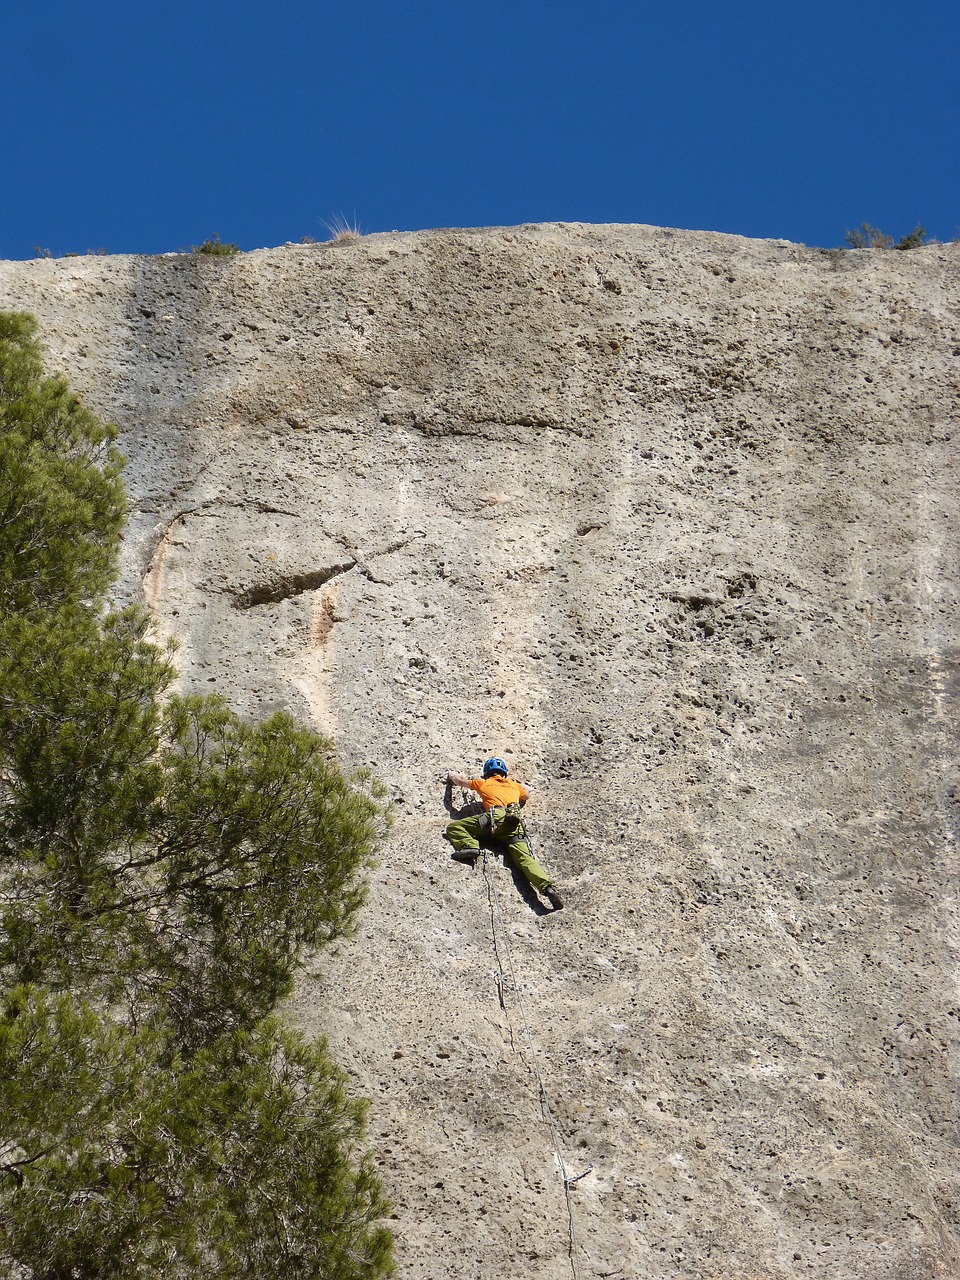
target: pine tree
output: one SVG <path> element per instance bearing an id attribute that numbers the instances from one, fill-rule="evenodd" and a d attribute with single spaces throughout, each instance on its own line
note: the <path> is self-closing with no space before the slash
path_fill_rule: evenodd
<path id="1" fill-rule="evenodd" d="M 374 789 L 338 770 L 331 744 L 281 713 L 260 724 L 244 723 L 219 698 L 176 695 L 172 654 L 151 643 L 146 613 L 107 607 L 125 505 L 114 433 L 86 411 L 62 380 L 44 378 L 34 322 L 24 315 L 0 315 L 0 1209 L 0 1262 L 24 1278 L 275 1275 L 369 1280 L 392 1272 L 390 1235 L 379 1223 L 387 1209 L 363 1140 L 363 1113 L 323 1044 L 307 1044 L 273 1015 L 305 954 L 350 930 L 385 817 Z"/>

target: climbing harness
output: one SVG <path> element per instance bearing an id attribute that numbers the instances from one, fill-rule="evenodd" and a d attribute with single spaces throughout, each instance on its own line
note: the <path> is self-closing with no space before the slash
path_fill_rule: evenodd
<path id="1" fill-rule="evenodd" d="M 500 1006 L 506 1012 L 505 989 L 509 980 L 524 1029 L 529 1053 L 538 1084 L 542 1112 L 549 1126 L 564 1189 L 568 1221 L 568 1252 L 575 1280 L 582 1280 L 574 1215 L 570 1188 L 593 1169 L 592 1165 L 576 1176 L 569 1176 L 563 1157 L 559 1137 L 544 1079 L 535 1048 L 514 966 L 507 929 L 502 907 L 488 860 L 487 851 L 483 850 L 483 868 L 490 910 L 494 957 L 497 965 L 496 981 Z M 498 929 L 507 968 L 505 973 L 498 935 Z"/>
<path id="2" fill-rule="evenodd" d="M 506 806 L 494 806 L 481 814 L 479 820 L 482 833 L 487 836 L 510 840 L 517 839 L 526 839 L 526 830 L 523 822 L 521 809 L 518 803 L 513 802 Z"/>

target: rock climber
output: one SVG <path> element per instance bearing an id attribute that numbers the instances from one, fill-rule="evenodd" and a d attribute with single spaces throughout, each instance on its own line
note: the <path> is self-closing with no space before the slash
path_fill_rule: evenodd
<path id="1" fill-rule="evenodd" d="M 470 789 L 480 794 L 485 812 L 452 821 L 446 827 L 445 835 L 454 848 L 454 859 L 472 865 L 480 851 L 481 836 L 491 837 L 504 844 L 514 864 L 535 890 L 543 894 L 555 910 L 562 909 L 564 904 L 557 888 L 546 871 L 534 857 L 527 841 L 520 810 L 528 798 L 527 790 L 519 783 L 508 777 L 508 765 L 500 757 L 491 757 L 484 762 L 482 778 L 471 778 L 453 771 L 447 771 L 446 783 Z"/>

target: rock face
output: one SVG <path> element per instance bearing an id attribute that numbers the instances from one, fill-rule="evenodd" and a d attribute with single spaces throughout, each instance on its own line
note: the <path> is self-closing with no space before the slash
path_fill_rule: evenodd
<path id="1" fill-rule="evenodd" d="M 391 787 L 397 817 L 358 934 L 303 975 L 290 1013 L 311 1031 L 327 1031 L 370 1106 L 371 1137 L 395 1208 L 400 1276 L 410 1280 L 920 1278 L 958 1276 L 957 981 L 958 373 L 960 246 L 855 253 L 649 228 L 565 226 L 381 236 L 232 257 L 93 258 L 0 264 L 0 304 L 38 314 L 50 358 L 91 406 L 120 425 L 132 505 L 123 588 L 150 601 L 160 631 L 178 637 L 184 685 L 220 691 L 251 716 L 284 705 L 334 737 L 346 766 L 369 766 Z M 494 752 L 530 787 L 534 848 L 565 890 L 566 910 L 547 912 L 491 852 L 475 870 L 452 862 L 442 835 L 447 767 L 472 773 Z"/>

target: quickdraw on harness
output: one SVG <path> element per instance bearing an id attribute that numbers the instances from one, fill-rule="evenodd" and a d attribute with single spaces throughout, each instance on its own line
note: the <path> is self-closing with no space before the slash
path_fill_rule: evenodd
<path id="1" fill-rule="evenodd" d="M 526 834 L 519 803 L 513 802 L 505 807 L 496 805 L 480 814 L 480 830 L 486 835 L 503 840 L 525 837 Z"/>

